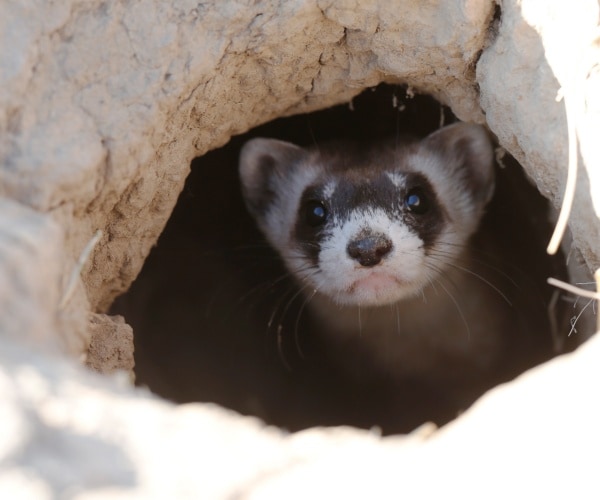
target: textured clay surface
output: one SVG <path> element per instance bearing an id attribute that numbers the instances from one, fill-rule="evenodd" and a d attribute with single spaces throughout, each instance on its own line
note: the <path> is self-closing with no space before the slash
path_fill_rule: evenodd
<path id="1" fill-rule="evenodd" d="M 97 372 L 107 374 L 117 371 L 125 371 L 133 377 L 134 360 L 133 345 L 133 329 L 125 323 L 125 319 L 121 316 L 109 316 L 101 314 L 92 315 L 90 322 L 91 339 L 85 365 Z"/>
<path id="2" fill-rule="evenodd" d="M 600 445 L 598 397 L 598 338 L 575 353 L 547 364 L 508 386 L 493 391 L 455 423 L 425 439 L 425 434 L 387 439 L 350 429 L 313 430 L 290 436 L 206 404 L 175 407 L 128 386 L 124 378 L 100 378 L 76 364 L 92 343 L 98 363 L 130 369 L 131 332 L 106 318 L 90 324 L 90 314 L 105 312 L 115 296 L 129 287 L 169 217 L 189 169 L 191 159 L 226 143 L 230 137 L 274 118 L 346 102 L 366 88 L 382 82 L 406 84 L 418 92 L 431 93 L 465 121 L 486 122 L 503 146 L 518 159 L 543 194 L 559 207 L 565 186 L 567 149 L 565 102 L 572 110 L 581 148 L 577 194 L 571 222 L 573 237 L 591 270 L 599 264 L 600 148 L 597 135 L 600 128 L 598 3 L 530 0 L 496 2 L 475 0 L 390 2 L 381 0 L 157 1 L 134 2 L 9 0 L 0 5 L 0 395 L 0 498 L 32 498 L 282 498 L 318 496 L 438 496 L 450 489 L 470 499 L 496 495 L 594 497 L 600 493 L 591 468 Z M 121 332 L 112 355 L 93 342 L 112 331 Z M 70 353 L 69 360 L 55 356 L 54 350 Z"/>

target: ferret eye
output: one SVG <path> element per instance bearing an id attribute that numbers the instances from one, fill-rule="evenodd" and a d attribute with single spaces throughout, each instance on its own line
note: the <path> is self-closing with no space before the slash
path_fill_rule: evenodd
<path id="1" fill-rule="evenodd" d="M 408 193 L 405 198 L 405 205 L 413 214 L 421 215 L 425 213 L 429 210 L 429 202 L 427 196 L 421 188 L 412 188 Z"/>
<path id="2" fill-rule="evenodd" d="M 328 213 L 326 207 L 322 202 L 318 201 L 309 201 L 305 207 L 305 220 L 308 225 L 312 227 L 316 227 L 321 225 L 325 223 L 327 218 Z"/>

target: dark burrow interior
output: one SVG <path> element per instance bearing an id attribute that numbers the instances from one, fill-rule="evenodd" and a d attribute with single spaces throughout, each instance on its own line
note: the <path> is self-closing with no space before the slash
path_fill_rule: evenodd
<path id="1" fill-rule="evenodd" d="M 227 145 L 193 161 L 191 172 L 168 224 L 140 274 L 127 293 L 117 299 L 110 312 L 123 315 L 134 330 L 137 383 L 174 402 L 213 402 L 292 431 L 320 425 L 351 425 L 366 428 L 379 427 L 385 434 L 409 431 L 427 420 L 443 425 L 463 410 L 448 403 L 440 393 L 407 380 L 404 384 L 369 376 L 369 364 L 357 368 L 365 375 L 349 378 L 342 372 L 320 340 L 319 328 L 302 307 L 295 282 L 286 272 L 277 255 L 268 247 L 245 208 L 241 195 L 237 167 L 240 148 L 249 138 L 260 136 L 283 139 L 305 146 L 340 138 L 367 140 L 397 134 L 424 136 L 456 118 L 431 97 L 408 94 L 405 88 L 384 85 L 365 91 L 350 103 L 310 114 L 278 119 L 231 139 Z M 492 385 L 510 379 L 526 369 L 555 355 L 547 309 L 554 291 L 545 283 L 548 275 L 566 279 L 564 256 L 548 257 L 544 250 L 552 229 L 547 202 L 526 179 L 520 166 L 508 156 L 497 169 L 497 189 L 478 234 L 472 239 L 475 248 L 489 230 L 495 232 L 499 243 L 490 256 L 490 265 L 495 271 L 493 285 L 515 297 L 512 313 L 535 325 L 529 345 L 499 372 Z M 552 310 L 558 321 L 554 329 L 566 342 L 563 349 L 570 350 L 568 315 L 560 300 Z M 481 393 L 491 384 L 478 387 Z"/>

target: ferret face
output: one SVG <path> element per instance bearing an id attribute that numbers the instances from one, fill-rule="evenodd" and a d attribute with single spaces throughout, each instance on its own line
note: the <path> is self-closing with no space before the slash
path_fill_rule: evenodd
<path id="1" fill-rule="evenodd" d="M 408 142 L 357 149 L 341 146 L 318 150 L 307 150 L 277 140 L 255 139 L 246 144 L 241 152 L 240 169 L 244 194 L 248 207 L 271 244 L 278 250 L 290 271 L 308 288 L 308 292 L 316 291 L 343 305 L 377 306 L 394 303 L 407 297 L 417 295 L 456 259 L 476 228 L 493 188 L 492 150 L 489 140 L 480 126 L 457 124 L 442 129 L 420 142 Z"/>
<path id="2" fill-rule="evenodd" d="M 308 266 L 305 271 L 297 265 L 293 270 L 319 291 L 344 304 L 376 305 L 392 303 L 418 291 L 428 279 L 426 256 L 446 224 L 446 215 L 436 199 L 436 195 L 426 178 L 419 174 L 390 171 L 370 174 L 363 172 L 356 176 L 329 174 L 316 179 L 304 189 L 299 201 L 290 250 L 294 261 Z"/>

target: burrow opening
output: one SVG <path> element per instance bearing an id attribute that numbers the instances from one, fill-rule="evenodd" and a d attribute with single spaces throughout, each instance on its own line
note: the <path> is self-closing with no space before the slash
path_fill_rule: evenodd
<path id="1" fill-rule="evenodd" d="M 134 330 L 137 383 L 174 402 L 212 402 L 294 432 L 312 426 L 345 425 L 381 429 L 385 434 L 409 431 L 428 420 L 443 425 L 465 409 L 449 402 L 442 391 L 409 379 L 400 383 L 380 376 L 367 359 L 351 377 L 336 361 L 337 354 L 321 341 L 323 333 L 303 304 L 296 282 L 286 271 L 277 254 L 268 246 L 243 204 L 238 173 L 238 155 L 243 144 L 252 137 L 271 137 L 306 146 L 338 139 L 366 140 L 401 134 L 424 136 L 456 119 L 450 110 L 428 96 L 414 95 L 404 87 L 384 85 L 363 92 L 350 103 L 309 114 L 277 119 L 231 139 L 228 144 L 193 161 L 191 172 L 167 226 L 131 288 L 115 302 L 111 312 L 123 315 Z M 568 278 L 564 256 L 548 257 L 544 250 L 552 229 L 548 203 L 528 181 L 516 160 L 506 156 L 497 170 L 496 193 L 472 242 L 491 270 L 491 286 L 511 296 L 513 312 L 533 333 L 525 344 L 517 343 L 513 353 L 489 381 L 473 381 L 476 395 L 557 354 L 551 332 L 560 337 L 563 351 L 573 349 L 575 340 L 568 336 L 571 304 L 558 300 L 552 309 L 555 321 L 552 325 L 547 312 L 555 291 L 545 283 L 548 276 Z M 485 242 L 493 232 L 495 242 L 491 252 Z"/>

